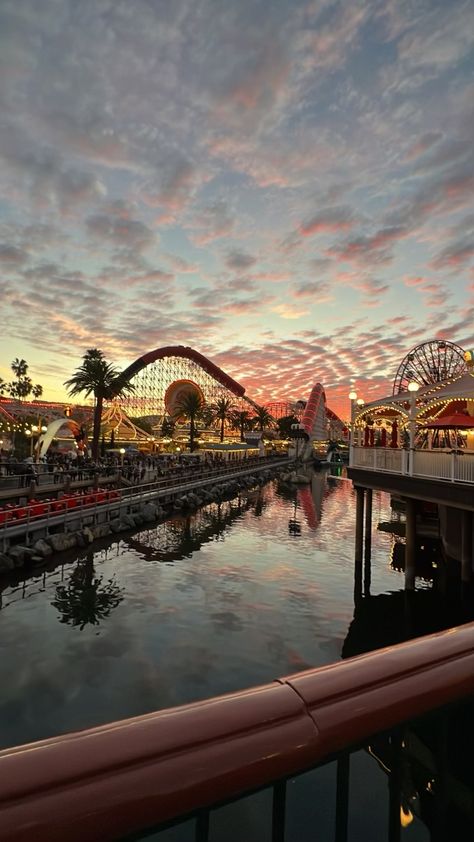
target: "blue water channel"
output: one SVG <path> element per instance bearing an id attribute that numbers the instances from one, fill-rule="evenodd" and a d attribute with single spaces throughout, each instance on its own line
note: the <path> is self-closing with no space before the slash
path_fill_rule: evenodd
<path id="1" fill-rule="evenodd" d="M 458 608 L 446 605 L 427 580 L 417 580 L 417 607 L 407 623 L 402 571 L 395 569 L 397 554 L 394 537 L 376 529 L 378 522 L 391 520 L 390 497 L 374 492 L 374 523 L 370 592 L 356 610 L 354 606 L 354 547 L 355 499 L 351 481 L 325 472 L 312 474 L 311 485 L 297 490 L 277 480 L 230 501 L 212 504 L 189 516 L 174 517 L 153 528 L 111 540 L 90 552 L 83 550 L 28 577 L 11 577 L 1 582 L 0 639 L 0 744 L 6 747 L 243 688 L 441 628 L 463 619 Z M 358 761 L 365 775 L 373 775 L 372 793 L 387 783 L 376 762 L 364 753 Z M 425 840 L 424 827 L 415 821 L 403 838 Z"/>

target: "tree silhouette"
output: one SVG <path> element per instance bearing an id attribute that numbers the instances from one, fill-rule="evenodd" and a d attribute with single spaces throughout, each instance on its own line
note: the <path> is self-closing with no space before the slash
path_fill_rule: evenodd
<path id="1" fill-rule="evenodd" d="M 103 400 L 112 399 L 135 389 L 127 378 L 105 359 L 103 352 L 98 349 L 89 349 L 83 356 L 82 364 L 76 370 L 75 374 L 64 383 L 71 397 L 82 392 L 87 396 L 93 394 L 95 399 L 92 448 L 92 458 L 97 461 L 99 449 L 99 442 L 103 404 Z"/>
<path id="2" fill-rule="evenodd" d="M 255 425 L 259 430 L 263 432 L 265 427 L 267 427 L 274 422 L 274 419 L 265 406 L 255 406 L 254 421 Z"/>
<path id="3" fill-rule="evenodd" d="M 212 412 L 213 418 L 220 421 L 220 441 L 223 442 L 224 438 L 224 429 L 226 420 L 231 420 L 234 407 L 231 399 L 221 398 L 212 406 Z"/>
<path id="4" fill-rule="evenodd" d="M 176 419 L 183 417 L 188 418 L 190 422 L 190 452 L 192 453 L 194 449 L 194 445 L 196 434 L 196 421 L 200 416 L 205 406 L 205 404 L 200 394 L 195 390 L 185 392 L 176 402 L 174 409 L 174 414 Z"/>
<path id="5" fill-rule="evenodd" d="M 33 385 L 32 379 L 28 375 L 28 371 L 29 367 L 25 359 L 15 358 L 11 364 L 11 369 L 16 379 L 5 385 L 11 396 L 20 400 L 26 398 L 32 393 L 35 398 L 40 397 L 44 391 L 40 384 Z"/>
<path id="6" fill-rule="evenodd" d="M 252 423 L 252 419 L 248 410 L 242 410 L 240 411 L 234 411 L 232 414 L 232 420 L 231 418 L 233 429 L 240 430 L 240 438 L 242 442 L 245 440 L 245 430 L 251 429 Z"/>
<path id="7" fill-rule="evenodd" d="M 52 603 L 61 615 L 60 622 L 80 627 L 81 632 L 87 624 L 98 625 L 103 620 L 107 618 L 113 609 L 117 607 L 123 598 L 123 589 L 116 584 L 113 578 L 103 584 L 103 576 L 95 577 L 93 552 L 89 551 L 85 559 L 79 560 L 67 586 L 62 584 L 56 587 L 56 595 Z"/>

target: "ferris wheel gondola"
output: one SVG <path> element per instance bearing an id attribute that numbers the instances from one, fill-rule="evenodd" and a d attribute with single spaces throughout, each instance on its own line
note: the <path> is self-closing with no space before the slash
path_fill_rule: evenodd
<path id="1" fill-rule="evenodd" d="M 409 382 L 417 382 L 420 387 L 448 381 L 462 374 L 466 369 L 464 350 L 457 344 L 443 340 L 433 340 L 414 347 L 404 358 L 398 368 L 393 385 L 393 395 L 407 391 Z"/>

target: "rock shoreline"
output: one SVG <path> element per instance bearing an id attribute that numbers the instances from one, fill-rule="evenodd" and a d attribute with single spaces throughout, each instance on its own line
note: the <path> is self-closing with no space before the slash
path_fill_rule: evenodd
<path id="1" fill-rule="evenodd" d="M 87 526 L 75 531 L 59 531 L 37 540 L 30 546 L 18 544 L 10 547 L 6 553 L 0 553 L 0 575 L 22 567 L 38 565 L 50 559 L 53 555 L 75 548 L 84 548 L 99 539 L 158 523 L 173 514 L 192 512 L 205 505 L 234 497 L 239 493 L 263 485 L 283 472 L 282 468 L 268 468 L 257 475 L 238 477 L 225 482 L 217 483 L 210 488 L 201 488 L 186 494 L 180 494 L 165 508 L 158 503 L 148 502 L 136 505 L 136 510 L 114 516 L 105 522 Z"/>

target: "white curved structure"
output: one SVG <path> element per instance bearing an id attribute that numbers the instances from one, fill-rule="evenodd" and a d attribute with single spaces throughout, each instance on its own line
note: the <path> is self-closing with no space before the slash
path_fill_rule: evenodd
<path id="1" fill-rule="evenodd" d="M 35 447 L 35 459 L 44 456 L 49 448 L 53 439 L 63 426 L 67 426 L 76 439 L 84 434 L 80 426 L 72 419 L 65 417 L 50 422 L 45 433 L 40 436 Z M 77 443 L 80 449 L 85 449 L 86 445 L 85 437 Z"/>

